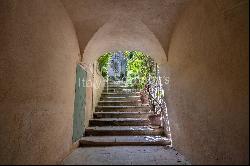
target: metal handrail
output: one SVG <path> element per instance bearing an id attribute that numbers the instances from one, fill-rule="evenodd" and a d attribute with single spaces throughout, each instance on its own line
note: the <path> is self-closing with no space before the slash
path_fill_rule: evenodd
<path id="1" fill-rule="evenodd" d="M 169 123 L 169 119 L 167 111 L 167 106 L 165 101 L 163 87 L 162 89 L 161 79 L 159 76 L 159 72 L 157 64 L 156 65 L 156 79 L 152 81 L 149 77 L 149 79 L 147 85 L 147 90 L 149 98 L 150 103 L 153 108 L 153 112 L 157 115 L 157 114 L 161 116 L 160 123 L 161 121 L 161 127 L 163 127 L 166 135 L 171 141 L 172 139 L 171 132 Z M 153 95 L 156 94 L 156 96 Z M 173 144 L 169 145 L 172 146 L 172 145 Z M 160 93 L 160 97 L 159 95 Z"/>
<path id="2" fill-rule="evenodd" d="M 156 76 L 156 80 L 153 81 L 155 82 L 151 82 L 151 78 L 149 77 L 147 85 L 147 90 L 149 98 L 150 104 L 153 108 L 154 109 L 153 111 L 156 115 L 158 111 L 155 110 L 155 109 L 157 106 L 161 108 L 159 108 L 160 110 L 160 114 L 164 108 L 164 106 L 165 104 L 160 102 L 160 101 L 164 101 L 163 96 L 157 96 L 158 95 L 161 93 L 161 85 L 160 81 L 158 65 L 156 63 L 155 67 L 156 73 L 155 72 Z M 156 97 L 154 97 L 152 93 L 156 94 Z"/>
<path id="3" fill-rule="evenodd" d="M 148 92 L 149 102 L 149 103 L 151 107 L 151 110 L 157 117 L 159 114 L 160 118 L 161 127 L 164 127 L 164 129 L 168 138 L 171 138 L 168 116 L 167 112 L 167 108 L 164 96 L 164 93 L 161 82 L 161 79 L 159 75 L 159 72 L 157 64 L 156 65 L 156 79 L 152 79 L 152 77 L 149 77 L 147 85 L 146 84 L 147 88 L 146 91 Z"/>

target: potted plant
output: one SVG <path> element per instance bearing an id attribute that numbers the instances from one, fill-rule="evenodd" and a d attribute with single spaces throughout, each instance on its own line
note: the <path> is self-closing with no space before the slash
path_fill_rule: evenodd
<path id="1" fill-rule="evenodd" d="M 148 104 L 148 95 L 146 91 L 142 90 L 141 92 L 140 90 L 140 99 L 142 104 Z"/>
<path id="2" fill-rule="evenodd" d="M 161 114 L 151 114 L 153 115 L 149 115 L 150 124 L 153 125 L 157 126 L 161 126 Z"/>
<path id="3" fill-rule="evenodd" d="M 156 105 L 154 104 L 152 104 L 152 108 L 151 109 L 153 110 L 154 114 L 148 116 L 150 117 L 148 117 L 150 121 L 151 126 L 152 125 L 161 126 L 161 116 L 162 118 L 161 114 L 162 113 L 160 113 L 154 110 L 156 110 Z"/>

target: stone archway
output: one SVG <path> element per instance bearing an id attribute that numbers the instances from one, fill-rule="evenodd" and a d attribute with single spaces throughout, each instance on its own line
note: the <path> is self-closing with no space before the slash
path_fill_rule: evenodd
<path id="1" fill-rule="evenodd" d="M 147 27 L 141 20 L 133 19 L 129 19 L 125 16 L 121 17 L 112 19 L 103 25 L 93 36 L 88 43 L 84 51 L 83 56 L 83 63 L 92 63 L 101 55 L 107 52 L 113 52 L 131 50 L 136 50 L 141 51 L 150 56 L 159 64 L 167 61 L 166 55 L 163 48 L 158 40 L 155 36 Z"/>
<path id="2" fill-rule="evenodd" d="M 119 15 L 119 16 L 112 18 L 101 27 L 97 31 L 89 41 L 87 45 L 84 50 L 83 55 L 82 63 L 89 68 L 91 68 L 98 58 L 105 53 L 110 52 L 124 51 L 131 50 L 135 50 L 140 51 L 153 58 L 156 63 L 161 67 L 161 65 L 165 66 L 167 62 L 167 58 L 163 48 L 161 44 L 154 34 L 141 20 L 123 15 Z M 86 115 L 86 125 L 88 125 L 88 120 L 93 112 L 93 108 L 95 107 L 100 96 L 102 91 L 101 90 L 104 86 L 103 82 L 99 88 L 91 87 L 87 87 L 87 99 L 87 103 L 92 103 L 91 98 L 93 98 L 93 103 L 91 107 L 90 104 L 87 104 Z M 94 84 L 102 79 L 96 71 L 96 66 L 95 69 L 91 71 L 88 78 Z"/>

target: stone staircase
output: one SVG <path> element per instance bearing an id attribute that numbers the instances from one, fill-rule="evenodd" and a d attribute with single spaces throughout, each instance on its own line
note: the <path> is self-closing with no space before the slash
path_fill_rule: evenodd
<path id="1" fill-rule="evenodd" d="M 106 84 L 97 107 L 96 107 L 93 115 L 93 119 L 90 120 L 88 129 L 86 127 L 85 136 L 80 141 L 80 147 L 101 146 L 157 146 L 163 146 L 171 144 L 170 140 L 164 137 L 163 129 L 158 126 L 151 126 L 148 117 L 151 114 L 149 106 L 141 104 L 139 93 L 135 91 L 130 87 L 126 87 L 124 83 L 108 82 L 108 86 L 106 82 Z"/>

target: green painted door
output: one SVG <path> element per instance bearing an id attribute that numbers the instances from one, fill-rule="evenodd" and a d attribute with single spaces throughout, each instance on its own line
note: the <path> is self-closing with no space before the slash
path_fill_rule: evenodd
<path id="1" fill-rule="evenodd" d="M 75 93 L 74 109 L 73 120 L 73 134 L 72 138 L 73 142 L 75 142 L 81 138 L 84 134 L 85 130 L 84 122 L 85 110 L 86 101 L 85 103 L 86 93 L 86 84 L 87 74 L 85 70 L 78 64 L 76 70 L 76 74 Z"/>

